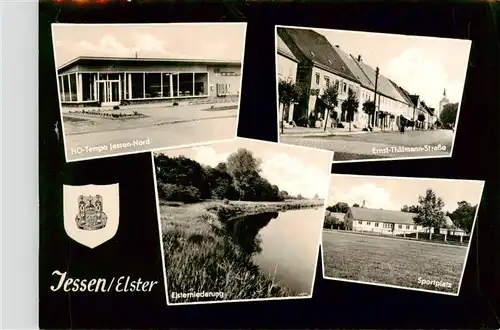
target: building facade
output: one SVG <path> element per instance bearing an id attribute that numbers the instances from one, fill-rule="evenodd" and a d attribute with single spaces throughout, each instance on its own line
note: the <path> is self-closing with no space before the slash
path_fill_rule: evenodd
<path id="1" fill-rule="evenodd" d="M 409 234 L 419 232 L 429 232 L 429 228 L 424 228 L 423 226 L 415 224 L 413 218 L 417 215 L 414 213 L 387 210 L 366 208 L 362 207 L 350 207 L 344 217 L 344 222 L 347 230 L 378 233 L 390 235 L 396 235 Z M 450 229 L 454 232 L 459 232 L 455 227 L 450 218 L 446 216 L 446 227 L 439 231 L 445 233 Z M 431 228 L 431 232 L 433 233 L 435 229 Z"/>
<path id="2" fill-rule="evenodd" d="M 107 106 L 122 105 L 135 103 L 172 102 L 182 103 L 190 100 L 199 99 L 237 98 L 240 92 L 241 84 L 241 63 L 222 61 L 126 58 L 84 57 L 79 57 L 59 67 L 57 71 L 60 100 L 63 107 Z"/>
<path id="3" fill-rule="evenodd" d="M 295 84 L 299 60 L 294 56 L 292 52 L 279 36 L 277 36 L 276 43 L 277 51 L 277 60 L 276 60 L 278 80 L 283 80 Z M 282 119 L 286 122 L 292 121 L 294 116 L 294 104 L 288 105 L 286 109 L 283 104 L 279 103 L 279 117 L 280 123 Z"/>
<path id="4" fill-rule="evenodd" d="M 427 118 L 420 127 L 426 129 L 432 126 L 435 121 L 434 113 L 422 108 L 419 104 L 415 106 L 410 97 L 408 92 L 404 91 L 381 72 L 363 62 L 361 55 L 355 56 L 346 52 L 338 45 L 333 45 L 322 35 L 312 30 L 304 29 L 277 27 L 277 40 L 285 44 L 299 61 L 297 72 L 297 82 L 303 83 L 309 87 L 309 94 L 299 106 L 300 110 L 295 112 L 293 120 L 297 120 L 301 117 L 308 117 L 312 114 L 317 118 L 324 118 L 327 113 L 325 104 L 320 100 L 325 89 L 333 84 L 338 87 L 338 103 L 333 111 L 331 123 L 338 121 L 345 123 L 350 120 L 355 128 L 377 127 L 383 130 L 395 130 L 403 126 L 414 126 L 420 112 Z M 358 101 L 358 108 L 353 117 L 349 120 L 342 111 L 342 104 L 347 98 L 349 89 L 353 90 Z M 368 101 L 374 102 L 375 112 L 369 115 L 364 111 L 363 105 Z"/>
<path id="5" fill-rule="evenodd" d="M 306 86 L 308 92 L 300 104 L 297 105 L 294 113 L 293 120 L 298 121 L 306 118 L 323 119 L 323 125 L 336 122 L 336 118 L 341 119 L 341 104 L 347 98 L 349 88 L 355 92 L 359 90 L 359 82 L 335 51 L 332 46 L 325 37 L 311 30 L 304 29 L 284 28 L 277 27 L 277 34 L 291 51 L 298 60 L 298 64 L 296 80 L 297 82 Z M 338 94 L 338 104 L 333 110 L 328 120 L 324 120 L 328 113 L 327 107 L 321 100 L 324 90 L 330 86 L 337 86 Z"/>

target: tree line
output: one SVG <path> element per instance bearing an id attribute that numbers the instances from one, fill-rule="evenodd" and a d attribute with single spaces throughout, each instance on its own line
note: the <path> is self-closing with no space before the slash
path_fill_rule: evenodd
<path id="1" fill-rule="evenodd" d="M 413 221 L 416 225 L 420 225 L 426 228 L 443 228 L 447 227 L 445 215 L 450 218 L 455 226 L 469 234 L 471 233 L 477 208 L 477 205 L 473 205 L 466 201 L 459 201 L 457 207 L 452 213 L 443 211 L 444 203 L 441 197 L 437 196 L 433 189 L 427 189 L 424 196 L 419 196 L 417 205 L 404 205 L 401 209 L 402 212 L 414 213 Z M 343 202 L 339 202 L 325 209 L 328 211 L 325 217 L 325 227 L 329 228 L 332 226 L 343 227 L 342 221 L 330 213 L 346 213 L 349 208 L 348 203 Z M 355 202 L 351 207 L 360 207 Z"/>
<path id="2" fill-rule="evenodd" d="M 286 191 L 280 190 L 278 186 L 271 183 L 265 178 L 261 176 L 261 160 L 253 156 L 252 152 L 244 148 L 240 149 L 228 156 L 227 160 L 214 167 L 202 165 L 196 161 L 183 156 L 171 157 L 161 154 L 155 155 L 154 159 L 155 165 L 159 198 L 164 200 L 193 203 L 206 199 L 219 199 L 253 201 L 283 201 L 287 199 L 304 199 L 301 195 L 293 196 Z"/>

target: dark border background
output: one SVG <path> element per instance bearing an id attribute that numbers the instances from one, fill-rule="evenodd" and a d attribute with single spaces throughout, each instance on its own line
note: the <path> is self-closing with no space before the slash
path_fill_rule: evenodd
<path id="1" fill-rule="evenodd" d="M 42 0 L 39 21 L 39 63 L 40 243 L 39 327 L 45 328 L 363 328 L 498 328 L 500 324 L 494 310 L 500 300 L 500 242 L 499 149 L 499 71 L 498 6 L 492 3 L 460 4 L 423 2 L 402 3 L 390 2 L 269 3 L 234 1 L 221 3 L 204 1 L 194 2 L 119 2 L 91 6 L 57 5 Z M 332 165 L 332 173 L 472 179 L 487 181 L 459 297 L 324 280 L 319 259 L 313 298 L 308 300 L 260 302 L 166 307 L 150 153 L 65 164 L 62 139 L 56 139 L 53 126 L 60 123 L 50 23 L 130 23 L 217 22 L 248 22 L 238 136 L 277 142 L 274 31 L 275 24 L 468 39 L 472 39 L 472 50 L 452 159 L 411 160 L 340 164 Z M 92 251 L 69 241 L 62 225 L 62 184 L 107 184 L 120 183 L 121 198 L 119 230 L 114 238 Z M 56 283 L 51 274 L 56 268 L 74 277 L 107 277 L 129 275 L 159 282 L 152 293 L 110 293 L 104 294 L 51 292 L 48 288 Z"/>

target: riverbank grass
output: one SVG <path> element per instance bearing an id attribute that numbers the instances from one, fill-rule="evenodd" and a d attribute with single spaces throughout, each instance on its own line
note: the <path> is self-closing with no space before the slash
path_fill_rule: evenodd
<path id="1" fill-rule="evenodd" d="M 230 237 L 221 233 L 222 224 L 236 217 L 265 212 L 273 212 L 304 208 L 323 207 L 323 201 L 300 200 L 271 203 L 232 201 L 208 201 L 192 204 L 174 203 L 160 200 L 161 223 L 166 265 L 168 290 L 170 303 L 177 303 L 201 301 L 253 299 L 288 297 L 299 295 L 276 283 L 273 277 L 268 277 L 261 274 L 258 267 L 251 261 L 251 256 L 243 252 L 237 245 L 233 243 Z M 224 294 L 217 298 L 207 297 L 174 298 L 175 294 L 211 292 Z"/>

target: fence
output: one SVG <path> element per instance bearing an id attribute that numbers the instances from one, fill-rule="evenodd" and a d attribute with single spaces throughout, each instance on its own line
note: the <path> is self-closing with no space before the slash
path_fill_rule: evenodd
<path id="1" fill-rule="evenodd" d="M 373 236 L 380 236 L 391 237 L 399 239 L 415 240 L 422 241 L 426 241 L 438 243 L 457 245 L 467 245 L 470 240 L 470 236 L 466 235 L 451 235 L 438 233 L 426 232 L 409 232 L 397 233 L 393 231 L 391 232 L 377 231 L 369 230 L 371 231 L 363 230 L 347 230 L 339 226 L 335 226 L 331 226 L 324 229 L 335 230 L 341 232 L 350 232 Z"/>

